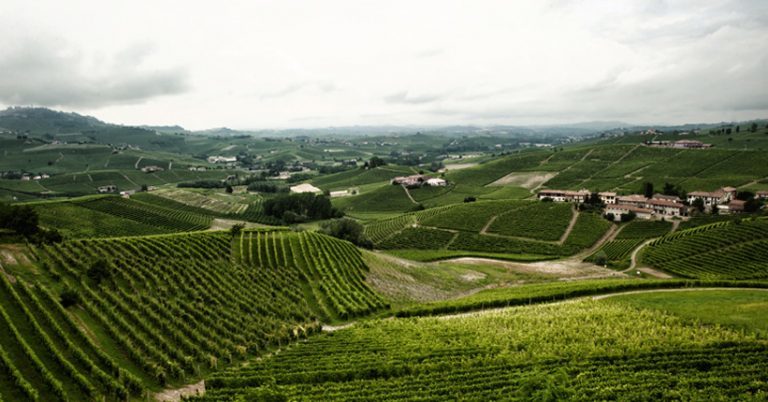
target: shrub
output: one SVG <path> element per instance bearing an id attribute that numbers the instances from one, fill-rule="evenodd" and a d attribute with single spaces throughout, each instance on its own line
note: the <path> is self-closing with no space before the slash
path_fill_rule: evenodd
<path id="1" fill-rule="evenodd" d="M 79 295 L 75 290 L 67 288 L 61 292 L 60 297 L 60 304 L 65 308 L 78 304 L 80 300 Z"/>
<path id="2" fill-rule="evenodd" d="M 373 243 L 364 233 L 364 228 L 361 224 L 354 220 L 349 218 L 342 218 L 326 222 L 321 225 L 320 231 L 325 234 L 341 239 L 349 241 L 361 247 L 370 249 L 373 248 Z"/>

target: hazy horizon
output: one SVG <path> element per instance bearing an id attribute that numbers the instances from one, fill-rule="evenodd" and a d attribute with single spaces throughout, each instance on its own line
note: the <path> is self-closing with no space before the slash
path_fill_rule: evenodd
<path id="1" fill-rule="evenodd" d="M 243 130 L 378 126 L 535 126 L 616 120 L 633 125 L 668 125 L 746 120 L 768 117 L 768 3 L 759 1 L 690 1 L 574 2 L 556 1 L 396 2 L 349 1 L 235 2 L 202 5 L 185 2 L 136 2 L 115 4 L 90 1 L 60 2 L 9 1 L 0 6 L 0 32 L 5 39 L 0 45 L 0 107 L 34 105 L 94 116 L 107 122 L 130 125 L 179 125 L 192 130 L 226 127 Z"/>

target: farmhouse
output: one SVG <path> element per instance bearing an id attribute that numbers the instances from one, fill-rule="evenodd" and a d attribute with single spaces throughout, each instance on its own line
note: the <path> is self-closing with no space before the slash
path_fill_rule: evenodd
<path id="1" fill-rule="evenodd" d="M 652 218 L 655 212 L 651 209 L 639 207 L 634 205 L 622 204 L 614 204 L 609 206 L 604 209 L 605 214 L 611 214 L 614 216 L 614 220 L 617 221 L 621 220 L 621 215 L 630 213 L 631 212 L 635 213 L 636 217 L 641 219 L 645 219 L 647 220 Z"/>
<path id="2" fill-rule="evenodd" d="M 598 195 L 602 203 L 606 205 L 616 204 L 617 202 L 617 193 L 613 192 L 599 192 Z"/>
<path id="3" fill-rule="evenodd" d="M 340 190 L 338 191 L 331 191 L 330 194 L 331 198 L 334 198 L 348 196 L 352 194 L 348 191 L 350 190 Z"/>
<path id="4" fill-rule="evenodd" d="M 729 203 L 722 205 L 718 206 L 718 212 L 723 214 L 727 214 L 742 213 L 745 211 L 745 207 L 746 201 L 733 199 Z"/>
<path id="5" fill-rule="evenodd" d="M 676 202 L 671 200 L 657 199 L 650 199 L 645 203 L 645 208 L 652 210 L 656 214 L 664 216 L 668 216 L 677 217 L 685 215 L 686 207 L 681 203 Z"/>
<path id="6" fill-rule="evenodd" d="M 321 194 L 322 190 L 310 184 L 306 183 L 302 184 L 290 187 L 290 192 L 293 193 L 308 193 Z"/>
<path id="7" fill-rule="evenodd" d="M 237 158 L 234 156 L 230 157 L 220 156 L 209 156 L 206 160 L 210 163 L 233 163 L 237 161 Z"/>
<path id="8" fill-rule="evenodd" d="M 426 180 L 426 184 L 429 186 L 446 186 L 447 184 L 446 180 L 439 178 L 430 178 Z"/>
<path id="9" fill-rule="evenodd" d="M 592 193 L 589 190 L 583 189 L 578 191 L 564 190 L 541 190 L 538 194 L 538 199 L 541 200 L 546 199 L 550 199 L 556 202 L 586 202 Z"/>
<path id="10" fill-rule="evenodd" d="M 421 175 L 413 175 L 409 176 L 400 176 L 396 177 L 391 180 L 391 184 L 396 185 L 401 185 L 407 187 L 418 187 L 422 185 L 422 183 L 426 181 L 428 177 Z"/>
<path id="11" fill-rule="evenodd" d="M 617 198 L 617 204 L 632 205 L 638 207 L 644 207 L 647 201 L 647 199 L 644 195 L 632 194 L 631 195 L 619 196 Z"/>
<path id="12" fill-rule="evenodd" d="M 768 191 L 757 191 L 755 197 L 755 198 L 760 199 L 768 199 Z"/>
<path id="13" fill-rule="evenodd" d="M 102 186 L 98 187 L 98 192 L 101 193 L 112 193 L 117 191 L 117 186 L 115 185 L 105 185 L 107 186 Z"/>
<path id="14" fill-rule="evenodd" d="M 145 173 L 152 173 L 162 171 L 164 170 L 164 168 L 154 165 L 151 165 L 140 168 L 142 169 L 140 170 Z"/>
<path id="15" fill-rule="evenodd" d="M 673 148 L 694 149 L 698 149 L 709 148 L 713 145 L 709 144 L 706 144 L 696 140 L 679 140 L 674 142 Z"/>
<path id="16" fill-rule="evenodd" d="M 657 193 L 653 195 L 652 199 L 657 200 L 661 200 L 670 201 L 676 203 L 682 204 L 682 201 L 678 196 L 668 195 Z"/>
<path id="17" fill-rule="evenodd" d="M 710 208 L 714 205 L 724 204 L 730 201 L 733 196 L 733 193 L 724 191 L 726 189 L 720 189 L 714 192 L 696 191 L 687 194 L 689 195 L 687 197 L 688 202 L 692 204 L 696 199 L 700 199 L 703 201 L 705 208 Z"/>

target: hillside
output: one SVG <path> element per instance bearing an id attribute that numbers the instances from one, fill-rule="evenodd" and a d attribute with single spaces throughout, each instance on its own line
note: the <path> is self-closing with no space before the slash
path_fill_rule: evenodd
<path id="1" fill-rule="evenodd" d="M 14 395 L 38 396 L 40 400 L 124 399 L 128 394 L 139 396 L 145 390 L 196 378 L 206 373 L 318 331 L 321 322 L 367 314 L 387 306 L 363 281 L 367 269 L 358 250 L 349 244 L 317 234 L 280 231 L 246 231 L 233 239 L 225 232 L 101 240 L 79 240 L 38 248 L 28 257 L 40 262 L 34 269 L 18 260 L 21 265 L 5 267 L 5 274 L 1 274 L 0 317 L 3 321 L 0 351 L 5 374 L 0 379 L 13 386 L 0 388 L 2 399 L 15 400 Z M 75 306 L 59 305 L 60 293 L 68 289 L 76 294 Z"/>
<path id="2" fill-rule="evenodd" d="M 630 302 L 608 300 L 584 300 L 538 306 L 519 307 L 464 316 L 386 320 L 359 323 L 350 328 L 317 336 L 273 357 L 219 373 L 208 380 L 206 396 L 195 400 L 214 401 L 272 399 L 305 400 L 376 400 L 384 396 L 389 400 L 451 400 L 456 399 L 489 400 L 511 399 L 530 400 L 552 399 L 601 400 L 623 399 L 629 397 L 645 400 L 688 399 L 734 399 L 759 395 L 760 383 L 765 377 L 765 357 L 768 345 L 755 334 L 760 325 L 754 321 L 743 331 L 723 327 L 707 328 L 672 313 L 646 308 L 634 308 Z M 736 292 L 722 292 L 709 302 L 722 300 L 734 309 L 762 299 L 761 291 L 742 296 Z M 719 318 L 700 314 L 696 316 L 708 323 Z M 676 300 L 685 301 L 687 294 L 681 291 Z"/>
<path id="3" fill-rule="evenodd" d="M 758 218 L 741 221 L 737 220 L 723 221 L 680 231 L 664 236 L 650 244 L 642 253 L 642 261 L 652 266 L 683 277 L 694 278 L 712 278 L 757 279 L 768 278 L 768 261 L 765 256 L 768 251 L 768 218 Z"/>
<path id="4" fill-rule="evenodd" d="M 447 256 L 478 253 L 522 254 L 543 255 L 556 257 L 570 255 L 591 246 L 601 238 L 611 225 L 599 216 L 591 213 L 577 213 L 569 204 L 545 203 L 534 201 L 480 201 L 472 203 L 465 203 L 430 209 L 368 224 L 365 228 L 366 233 L 374 242 L 377 248 L 393 250 L 404 249 L 433 250 L 433 258 L 440 258 L 442 251 L 448 251 Z"/>

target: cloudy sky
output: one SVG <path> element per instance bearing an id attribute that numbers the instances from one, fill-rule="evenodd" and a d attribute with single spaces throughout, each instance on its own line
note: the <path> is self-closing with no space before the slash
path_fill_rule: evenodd
<path id="1" fill-rule="evenodd" d="M 315 127 L 350 125 L 539 124 L 607 120 L 649 124 L 720 121 L 768 117 L 768 0 L 650 1 L 481 1 L 369 1 L 357 0 L 343 1 L 52 1 L 2 0 L 0 8 L 0 105 L 39 105 L 94 115 L 106 121 L 127 124 L 180 124 L 192 130 L 224 126 L 236 128 Z"/>

